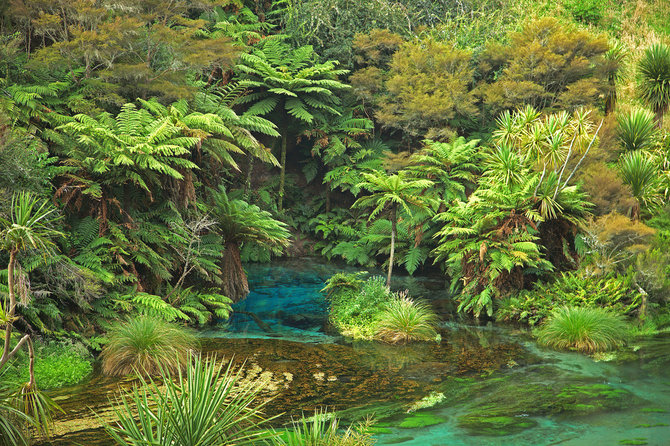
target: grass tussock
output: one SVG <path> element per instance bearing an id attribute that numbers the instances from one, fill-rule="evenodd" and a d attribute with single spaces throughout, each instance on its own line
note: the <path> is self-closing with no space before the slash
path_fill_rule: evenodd
<path id="1" fill-rule="evenodd" d="M 137 372 L 150 375 L 154 375 L 166 370 L 173 374 L 183 370 L 188 361 L 190 351 L 196 348 L 197 342 L 195 335 L 189 330 L 171 323 L 145 316 L 141 316 L 125 322 L 119 323 L 108 332 L 109 341 L 102 351 L 102 366 L 104 375 L 121 376 Z"/>
<path id="2" fill-rule="evenodd" d="M 539 328 L 537 334 L 539 343 L 557 349 L 572 349 L 588 353 L 600 352 L 614 349 L 621 346 L 625 343 L 628 333 L 628 327 L 622 316 L 616 315 L 600 308 L 582 307 L 563 307 L 556 310 L 543 326 Z"/>
<path id="3" fill-rule="evenodd" d="M 427 303 L 413 300 L 404 295 L 396 295 L 389 301 L 380 321 L 377 326 L 376 338 L 385 342 L 396 344 L 403 344 L 414 341 L 425 341 L 437 339 L 438 335 L 436 328 L 439 320 L 436 314 Z"/>

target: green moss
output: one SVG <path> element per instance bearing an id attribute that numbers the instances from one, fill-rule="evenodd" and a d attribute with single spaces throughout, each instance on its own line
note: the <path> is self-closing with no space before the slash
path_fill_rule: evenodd
<path id="1" fill-rule="evenodd" d="M 670 426 L 666 423 L 647 424 L 646 423 L 645 424 L 641 424 L 634 426 L 637 428 L 646 428 L 657 427 L 661 427 Z"/>
<path id="2" fill-rule="evenodd" d="M 387 434 L 392 433 L 392 430 L 388 427 L 382 427 L 378 425 L 375 425 L 368 428 L 368 431 L 375 434 Z"/>
<path id="3" fill-rule="evenodd" d="M 643 408 L 642 407 L 641 412 L 650 413 L 667 413 L 667 410 L 660 408 Z"/>
<path id="4" fill-rule="evenodd" d="M 619 444 L 626 445 L 647 445 L 648 443 L 646 438 L 637 438 L 633 439 L 624 439 L 619 441 Z"/>
<path id="5" fill-rule="evenodd" d="M 459 427 L 466 429 L 470 435 L 504 436 L 514 434 L 536 426 L 537 422 L 526 417 L 498 416 L 485 416 L 469 415 L 459 419 Z"/>
<path id="6" fill-rule="evenodd" d="M 399 427 L 405 429 L 410 429 L 424 427 L 442 423 L 447 421 L 444 418 L 430 414 L 424 413 L 418 413 L 404 419 L 398 426 Z"/>

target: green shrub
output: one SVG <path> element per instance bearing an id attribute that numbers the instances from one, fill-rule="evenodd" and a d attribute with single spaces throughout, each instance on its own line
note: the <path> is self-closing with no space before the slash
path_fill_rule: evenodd
<path id="1" fill-rule="evenodd" d="M 372 277 L 364 282 L 360 280 L 360 274 L 338 274 L 328 280 L 326 286 L 322 291 L 327 291 L 330 304 L 330 321 L 343 335 L 359 339 L 372 339 L 376 332 L 376 327 L 387 304 L 391 297 L 391 293 L 386 289 L 384 277 L 378 276 Z"/>
<path id="2" fill-rule="evenodd" d="M 498 321 L 515 321 L 527 323 L 532 326 L 537 324 L 547 318 L 557 308 L 562 306 L 601 307 L 623 315 L 632 314 L 638 309 L 641 302 L 641 296 L 629 277 L 618 276 L 599 278 L 589 277 L 585 278 L 573 273 L 563 273 L 558 279 L 551 283 L 537 283 L 533 290 L 524 290 L 514 296 L 501 300 L 496 315 Z"/>
<path id="3" fill-rule="evenodd" d="M 276 433 L 263 429 L 266 420 L 260 417 L 260 412 L 265 403 L 255 404 L 255 400 L 266 384 L 262 381 L 241 382 L 242 369 L 234 370 L 231 361 L 226 368 L 212 359 L 193 358 L 189 356 L 185 376 L 180 370 L 176 376 L 170 372 L 171 367 L 158 367 L 164 378 L 164 384 L 159 384 L 150 378 L 141 380 L 141 385 L 122 395 L 114 409 L 117 419 L 115 424 L 106 426 L 106 430 L 118 445 L 153 445 L 210 446 L 267 444 L 263 440 L 274 438 Z"/>
<path id="4" fill-rule="evenodd" d="M 40 389 L 54 389 L 79 383 L 92 372 L 92 356 L 83 344 L 68 340 L 66 341 L 53 341 L 42 344 L 35 344 L 35 378 Z M 10 382 L 20 383 L 29 381 L 28 358 L 27 351 L 21 351 L 17 358 L 8 369 L 5 379 Z"/>
<path id="5" fill-rule="evenodd" d="M 375 444 L 369 429 L 372 421 L 368 420 L 355 426 L 351 426 L 343 432 L 339 432 L 339 422 L 337 418 L 331 414 L 317 411 L 313 417 L 307 418 L 303 417 L 298 421 L 293 421 L 290 429 L 283 435 L 274 440 L 274 446 L 366 446 Z"/>
<path id="6" fill-rule="evenodd" d="M 584 352 L 591 353 L 610 350 L 622 346 L 625 342 L 629 332 L 627 324 L 620 315 L 616 315 L 601 308 L 571 307 L 562 307 L 554 312 L 544 325 L 537 330 L 538 343 L 557 349 L 574 349 Z"/>
<path id="7" fill-rule="evenodd" d="M 194 334 L 185 328 L 157 319 L 146 316 L 140 316 L 126 322 L 118 323 L 108 332 L 109 342 L 103 349 L 101 356 L 104 374 L 117 376 L 140 372 L 152 375 L 164 370 L 174 374 L 183 369 L 187 362 L 190 351 L 196 347 L 196 338 Z"/>
<path id="8" fill-rule="evenodd" d="M 603 17 L 603 13 L 600 0 L 572 0 L 566 4 L 568 10 L 575 20 L 587 24 L 591 24 L 595 25 L 599 23 Z"/>
<path id="9" fill-rule="evenodd" d="M 386 307 L 377 326 L 376 338 L 386 342 L 395 344 L 399 343 L 403 344 L 408 342 L 417 341 L 425 341 L 439 339 L 436 329 L 439 319 L 428 303 L 413 301 L 405 295 L 398 295 L 393 297 Z"/>

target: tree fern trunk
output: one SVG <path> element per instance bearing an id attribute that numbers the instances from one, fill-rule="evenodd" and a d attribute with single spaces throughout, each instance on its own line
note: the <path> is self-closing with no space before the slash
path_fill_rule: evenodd
<path id="1" fill-rule="evenodd" d="M 391 281 L 393 265 L 394 260 L 395 242 L 396 233 L 397 227 L 396 213 L 396 209 L 394 206 L 391 212 L 391 243 L 389 261 L 387 280 L 386 285 L 389 290 Z"/>
<path id="2" fill-rule="evenodd" d="M 251 188 L 251 181 L 254 164 L 254 158 L 250 153 L 248 156 L 248 164 L 245 183 L 243 192 L 244 200 L 249 202 L 249 192 Z"/>
<path id="3" fill-rule="evenodd" d="M 285 182 L 286 155 L 287 147 L 287 126 L 284 126 L 282 133 L 281 159 L 280 162 L 280 182 L 279 186 L 278 209 L 281 212 L 283 208 L 283 202 Z"/>
<path id="4" fill-rule="evenodd" d="M 247 277 L 242 265 L 239 246 L 237 242 L 226 243 L 223 258 L 223 283 L 222 288 L 225 295 L 235 302 L 237 302 L 245 298 L 249 292 Z"/>

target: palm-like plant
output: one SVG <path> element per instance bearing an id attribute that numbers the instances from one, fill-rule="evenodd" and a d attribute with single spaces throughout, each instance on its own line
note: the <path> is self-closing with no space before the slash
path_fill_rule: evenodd
<path id="1" fill-rule="evenodd" d="M 290 233 L 287 229 L 286 224 L 273 218 L 269 212 L 261 210 L 258 206 L 250 204 L 243 200 L 230 199 L 222 185 L 218 190 L 211 193 L 212 201 L 212 214 L 218 225 L 217 230 L 224 239 L 225 249 L 223 256 L 223 282 L 222 287 L 225 295 L 236 302 L 246 297 L 249 291 L 247 278 L 241 263 L 240 250 L 241 245 L 245 243 L 256 244 L 279 252 L 289 244 Z"/>
<path id="2" fill-rule="evenodd" d="M 656 114 L 656 121 L 659 128 L 662 126 L 663 118 L 670 105 L 670 48 L 663 43 L 657 43 L 648 48 L 639 62 L 638 67 L 638 86 L 640 97 Z"/>
<path id="3" fill-rule="evenodd" d="M 426 195 L 422 195 L 422 191 L 433 186 L 433 182 L 429 180 L 410 178 L 408 171 L 399 171 L 396 175 L 391 175 L 378 171 L 363 174 L 364 180 L 356 186 L 367 191 L 371 194 L 359 198 L 352 206 L 373 208 L 368 220 L 373 220 L 382 214 L 388 214 L 391 224 L 391 234 L 389 260 L 387 280 L 386 285 L 390 288 L 394 258 L 398 218 L 398 209 L 403 210 L 407 215 L 412 216 L 412 207 L 424 210 L 431 214 L 433 213 L 432 209 L 436 204 L 436 200 Z"/>
<path id="4" fill-rule="evenodd" d="M 260 411 L 267 402 L 254 403 L 264 386 L 262 381 L 243 381 L 243 368 L 235 370 L 232 362 L 225 367 L 221 364 L 216 364 L 215 358 L 205 359 L 196 356 L 190 361 L 185 373 L 173 374 L 163 369 L 164 386 L 149 378 L 141 378 L 140 385 L 121 397 L 114 408 L 118 421 L 113 425 L 107 425 L 106 429 L 116 444 L 125 446 L 144 445 L 167 446 L 175 445 L 190 446 L 201 446 L 250 445 L 263 444 L 277 435 L 273 431 L 264 429 L 266 420 L 260 417 Z"/>
<path id="5" fill-rule="evenodd" d="M 538 272 L 552 270 L 552 265 L 543 258 L 538 240 L 537 222 L 543 218 L 532 208 L 536 205 L 531 199 L 535 183 L 525 176 L 520 183 L 507 185 L 503 182 L 492 183 L 483 185 L 469 197 L 467 202 L 456 201 L 447 211 L 436 215 L 435 220 L 445 224 L 434 236 L 440 240 L 434 251 L 435 262 L 444 261 L 452 280 L 452 291 L 460 288 L 459 311 L 470 312 L 478 317 L 483 310 L 489 315 L 493 314 L 494 300 L 509 292 L 512 287 L 523 287 L 525 269 L 532 269 Z"/>
<path id="6" fill-rule="evenodd" d="M 657 128 L 654 119 L 654 114 L 648 110 L 642 109 L 634 109 L 628 113 L 618 116 L 617 120 L 618 124 L 618 129 L 617 136 L 623 147 L 627 151 L 641 150 L 649 148 L 653 143 L 657 132 Z"/>
<path id="7" fill-rule="evenodd" d="M 657 161 L 654 156 L 645 152 L 640 150 L 624 153 L 618 163 L 619 171 L 623 182 L 630 186 L 632 194 L 636 201 L 631 211 L 631 219 L 635 221 L 639 220 L 642 206 L 649 207 L 654 207 L 660 203 L 660 196 L 658 179 L 659 175 L 659 166 Z"/>
<path id="8" fill-rule="evenodd" d="M 17 286 L 15 282 L 15 271 L 17 263 L 17 257 L 20 252 L 35 249 L 45 256 L 50 254 L 55 246 L 52 238 L 64 235 L 52 226 L 57 218 L 56 209 L 49 205 L 48 200 L 42 200 L 31 194 L 23 192 L 14 195 L 11 206 L 10 219 L 0 218 L 0 248 L 9 253 L 8 272 L 8 302 L 3 302 L 3 319 L 5 323 L 5 335 L 3 349 L 0 358 L 0 369 L 18 352 L 26 342 L 30 351 L 31 371 L 34 358 L 32 351 L 32 344 L 29 334 L 25 334 L 13 349 L 11 345 L 13 324 L 16 320 L 16 312 L 17 300 L 16 296 Z M 30 384 L 34 385 L 34 374 L 31 373 Z"/>
<path id="9" fill-rule="evenodd" d="M 198 134 L 189 134 L 169 116 L 156 116 L 143 107 L 139 109 L 133 104 L 125 104 L 117 116 L 105 112 L 94 118 L 83 114 L 75 115 L 72 120 L 57 128 L 73 140 L 61 139 L 68 169 L 63 182 L 55 194 L 69 203 L 84 198 L 90 201 L 91 208 L 98 214 L 104 229 L 109 212 L 108 207 L 113 203 L 115 194 L 110 191 L 111 187 L 123 185 L 135 185 L 146 193 L 149 198 L 153 198 L 153 190 L 161 187 L 163 178 L 170 178 L 180 181 L 185 179 L 184 171 L 197 168 L 196 164 L 186 158 L 206 134 L 201 130 Z"/>
<path id="10" fill-rule="evenodd" d="M 429 140 L 425 141 L 426 145 L 421 151 L 412 156 L 413 166 L 409 167 L 417 177 L 431 179 L 442 188 L 441 195 L 442 199 L 448 203 L 455 199 L 465 200 L 466 185 L 474 183 L 476 174 L 480 169 L 477 165 L 479 154 L 478 146 L 479 140 L 473 140 L 466 142 L 464 138 L 460 137 L 450 143 L 437 142 Z"/>
<path id="11" fill-rule="evenodd" d="M 245 114 L 263 116 L 273 112 L 286 113 L 294 118 L 302 125 L 310 125 L 321 116 L 341 114 L 336 108 L 340 102 L 335 92 L 349 87 L 338 81 L 337 77 L 345 74 L 349 71 L 336 68 L 337 61 L 328 61 L 324 63 L 316 63 L 312 46 L 306 46 L 295 49 L 277 39 L 266 39 L 254 52 L 242 54 L 237 69 L 240 73 L 241 85 L 251 89 L 252 93 L 241 98 L 239 102 L 252 104 Z M 281 149 L 278 209 L 282 210 L 284 193 L 286 158 L 289 132 L 288 123 L 285 117 L 281 117 L 283 123 L 281 127 Z"/>
<path id="12" fill-rule="evenodd" d="M 25 436 L 23 427 L 27 424 L 34 425 L 34 420 L 28 415 L 17 409 L 12 390 L 4 379 L 0 370 L 0 446 L 28 446 L 29 443 Z"/>

